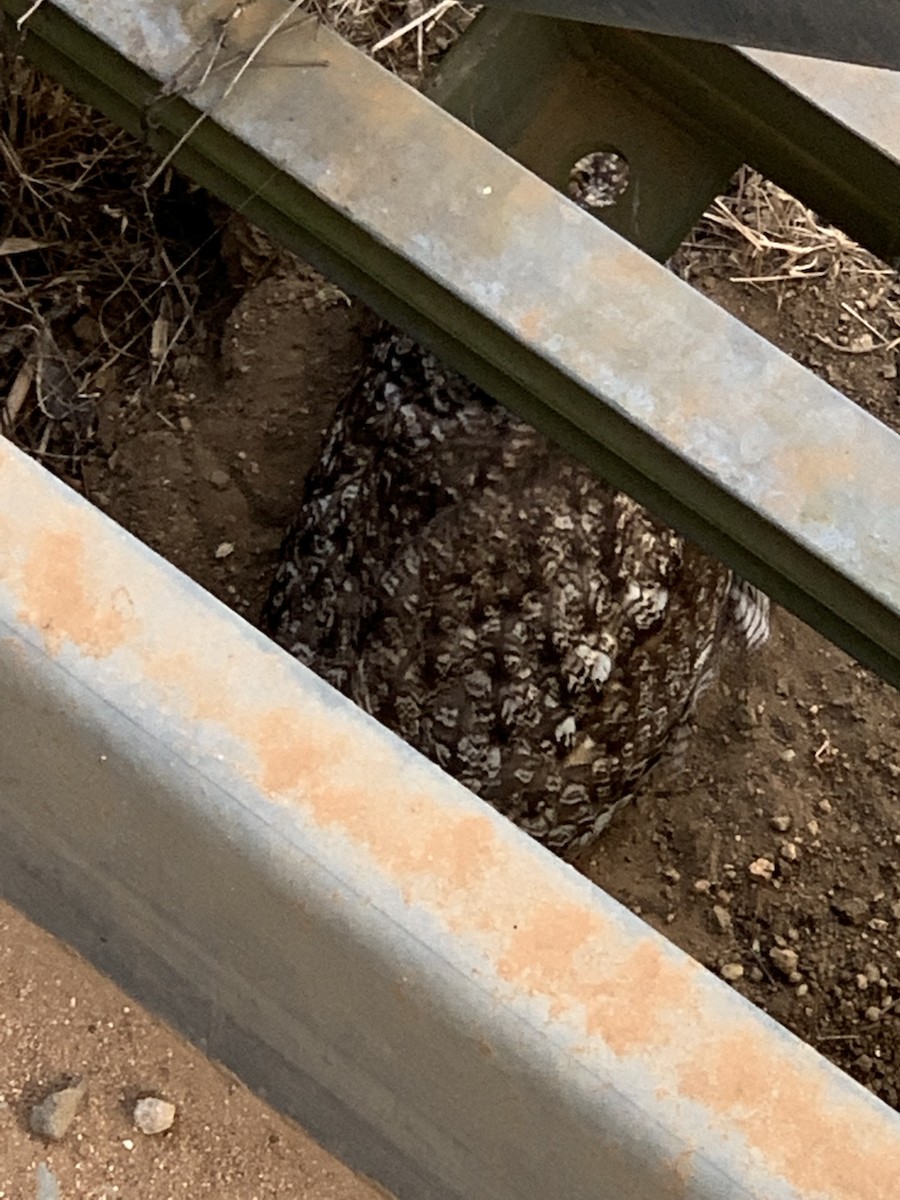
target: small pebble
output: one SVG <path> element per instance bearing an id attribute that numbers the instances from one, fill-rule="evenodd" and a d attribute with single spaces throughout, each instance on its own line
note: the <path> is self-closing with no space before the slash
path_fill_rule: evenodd
<path id="1" fill-rule="evenodd" d="M 215 559 L 223 559 L 229 556 L 233 553 L 235 548 L 233 543 L 227 542 L 223 542 L 216 548 L 215 555 Z"/>
<path id="2" fill-rule="evenodd" d="M 706 879 L 698 879 L 694 881 L 694 890 L 699 893 L 708 893 L 711 888 L 711 882 Z M 900 904 L 895 905 L 899 911 L 900 909 Z"/>
<path id="3" fill-rule="evenodd" d="M 155 1135 L 165 1132 L 171 1128 L 175 1120 L 176 1110 L 175 1105 L 168 1101 L 157 1097 L 146 1097 L 138 1100 L 135 1105 L 133 1116 L 135 1126 L 146 1135 Z"/>
<path id="4" fill-rule="evenodd" d="M 857 987 L 861 990 L 866 990 L 869 985 L 869 981 L 865 974 L 859 973 L 856 977 L 856 981 Z"/>
<path id="5" fill-rule="evenodd" d="M 782 815 L 776 815 L 771 818 L 770 824 L 773 829 L 779 832 L 787 832 L 790 828 L 792 823 L 792 819 L 790 815 L 784 814 Z"/>
<path id="6" fill-rule="evenodd" d="M 799 959 L 798 953 L 794 949 L 775 946 L 770 949 L 769 953 L 769 957 L 776 967 L 786 975 L 790 975 L 797 970 Z"/>
<path id="7" fill-rule="evenodd" d="M 733 982 L 743 977 L 744 973 L 744 968 L 740 963 L 732 962 L 723 964 L 719 971 L 726 981 Z"/>
<path id="8" fill-rule="evenodd" d="M 86 1090 L 86 1082 L 81 1079 L 71 1085 L 51 1093 L 39 1104 L 33 1107 L 30 1114 L 30 1126 L 33 1132 L 43 1137 L 57 1141 L 61 1140 L 69 1130 Z"/>
<path id="9" fill-rule="evenodd" d="M 208 478 L 210 483 L 216 488 L 220 490 L 227 488 L 230 482 L 230 476 L 223 470 L 219 469 L 215 469 L 210 472 Z"/>
<path id="10" fill-rule="evenodd" d="M 60 1200 L 59 1184 L 55 1175 L 45 1162 L 38 1162 L 36 1172 L 37 1194 L 36 1200 Z"/>
<path id="11" fill-rule="evenodd" d="M 749 864 L 749 872 L 753 876 L 767 880 L 771 880 L 775 869 L 775 864 L 764 857 L 760 857 Z"/>
<path id="12" fill-rule="evenodd" d="M 796 862 L 799 857 L 799 850 L 797 846 L 794 842 L 788 841 L 781 844 L 780 852 L 781 857 L 790 862 Z"/>
<path id="13" fill-rule="evenodd" d="M 868 1022 L 874 1022 L 879 1021 L 882 1015 L 882 1010 L 878 1007 L 873 1005 L 868 1007 L 865 1011 L 865 1016 Z"/>
<path id="14" fill-rule="evenodd" d="M 715 905 L 712 910 L 715 921 L 721 931 L 725 932 L 732 928 L 732 918 L 730 913 L 726 908 L 721 905 Z"/>

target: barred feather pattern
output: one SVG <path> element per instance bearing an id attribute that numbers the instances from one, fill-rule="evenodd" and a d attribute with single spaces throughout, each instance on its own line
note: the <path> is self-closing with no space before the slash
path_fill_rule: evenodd
<path id="1" fill-rule="evenodd" d="M 337 411 L 318 467 L 308 480 L 300 515 L 285 538 L 281 562 L 264 613 L 264 627 L 288 651 L 551 849 L 568 857 L 597 836 L 657 762 L 681 752 L 695 705 L 728 647 L 758 644 L 768 632 L 768 600 L 721 566 L 404 336 L 384 328 L 374 340 L 359 382 Z"/>

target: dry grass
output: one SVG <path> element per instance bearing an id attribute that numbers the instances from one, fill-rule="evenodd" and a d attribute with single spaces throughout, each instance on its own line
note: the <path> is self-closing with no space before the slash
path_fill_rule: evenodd
<path id="1" fill-rule="evenodd" d="M 218 267 L 207 252 L 215 238 L 205 196 L 173 172 L 166 172 L 151 189 L 140 186 L 154 159 L 142 145 L 12 54 L 0 57 L 0 420 L 5 434 L 56 468 L 77 474 L 77 458 L 91 431 L 96 400 L 105 388 L 134 386 L 157 378 L 187 337 L 198 334 L 197 303 L 205 278 Z"/>
<path id="2" fill-rule="evenodd" d="M 82 453 L 90 444 L 98 399 L 114 389 L 127 392 L 138 405 L 144 390 L 160 381 L 183 354 L 202 346 L 207 329 L 201 298 L 205 291 L 222 291 L 215 204 L 136 140 L 118 129 L 5 47 L 0 48 L 0 431 L 59 472 L 77 479 Z M 474 11 L 448 0 L 430 8 L 416 0 L 309 0 L 307 7 L 408 81 L 415 82 L 455 39 Z"/>
<path id="3" fill-rule="evenodd" d="M 734 282 L 772 291 L 779 307 L 808 288 L 821 297 L 838 278 L 854 303 L 843 299 L 838 302 L 846 328 L 839 336 L 813 330 L 814 337 L 837 353 L 855 355 L 880 354 L 887 357 L 900 347 L 900 274 L 835 227 L 823 221 L 793 196 L 747 167 L 737 174 L 728 193 L 718 197 L 675 257 L 673 266 L 686 281 L 716 269 Z"/>
<path id="4" fill-rule="evenodd" d="M 689 278 L 692 264 L 700 259 L 719 261 L 733 268 L 732 281 L 757 285 L 798 284 L 814 280 L 829 280 L 848 275 L 870 281 L 871 286 L 897 279 L 897 273 L 837 228 L 819 219 L 816 214 L 788 193 L 746 166 L 737 173 L 728 192 L 716 199 L 678 254 L 682 273 Z"/>

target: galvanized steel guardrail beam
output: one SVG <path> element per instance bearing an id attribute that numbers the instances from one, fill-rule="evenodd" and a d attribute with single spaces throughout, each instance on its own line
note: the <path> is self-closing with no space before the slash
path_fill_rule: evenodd
<path id="1" fill-rule="evenodd" d="M 408 1200 L 663 1200 L 896 1200 L 900 1121 L 895 1113 L 390 734 L 99 512 L 0 438 L 0 885 L 5 894 L 161 1013 L 344 1158 Z"/>
<path id="2" fill-rule="evenodd" d="M 491 0 L 491 4 L 557 17 L 733 45 L 742 45 L 900 70 L 900 4 L 895 0 Z"/>
<path id="3" fill-rule="evenodd" d="M 162 146 L 193 130 L 177 161 L 189 172 L 419 337 L 567 448 L 732 565 L 888 679 L 900 684 L 900 522 L 900 438 L 655 264 L 486 142 L 327 31 L 308 21 L 271 42 L 237 84 L 213 72 L 192 102 L 210 113 L 198 126 L 196 108 L 174 94 L 153 105 L 162 81 L 188 83 L 206 61 L 199 51 L 221 29 L 214 19 L 233 10 L 219 0 L 182 7 L 170 0 L 125 9 L 82 0 L 46 1 L 31 17 L 35 46 L 60 76 L 134 126 L 149 115 Z M 228 53 L 249 52 L 282 4 L 260 0 L 248 9 L 258 24 L 229 30 Z M 1 0 L 7 10 L 23 11 L 22 0 Z"/>

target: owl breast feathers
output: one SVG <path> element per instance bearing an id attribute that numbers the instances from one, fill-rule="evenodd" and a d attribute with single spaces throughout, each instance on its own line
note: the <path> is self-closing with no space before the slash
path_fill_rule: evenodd
<path id="1" fill-rule="evenodd" d="M 596 836 L 657 763 L 680 752 L 695 705 L 728 647 L 751 646 L 764 640 L 768 626 L 768 600 L 717 563 L 402 335 L 384 329 L 372 345 L 362 377 L 335 415 L 319 465 L 308 481 L 302 509 L 284 542 L 283 555 L 264 615 L 265 626 L 282 646 L 505 815 L 560 854 L 572 854 Z"/>

